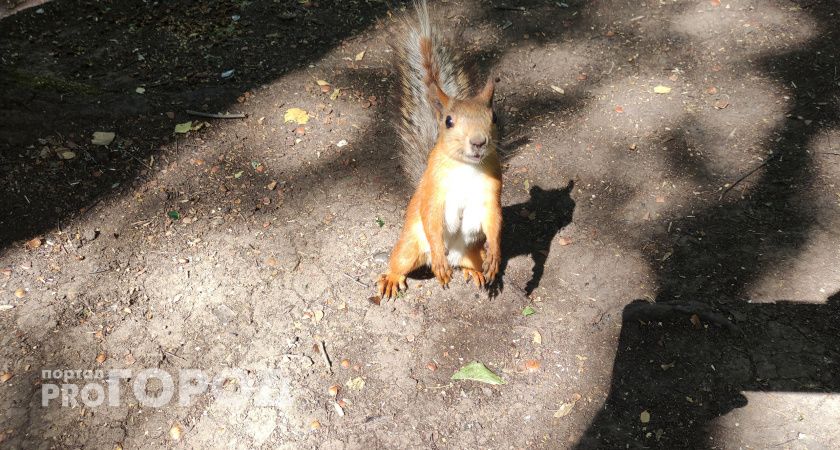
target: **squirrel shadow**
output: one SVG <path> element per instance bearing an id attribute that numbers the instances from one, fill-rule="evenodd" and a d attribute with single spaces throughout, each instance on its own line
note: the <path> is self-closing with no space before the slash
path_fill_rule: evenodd
<path id="1" fill-rule="evenodd" d="M 515 257 L 525 255 L 530 256 L 533 261 L 532 277 L 525 285 L 524 292 L 529 296 L 539 285 L 545 270 L 545 265 L 554 238 L 562 228 L 571 223 L 575 204 L 570 195 L 574 187 L 573 179 L 564 188 L 544 190 L 538 186 L 531 187 L 529 201 L 503 207 L 502 252 L 502 259 L 496 281 L 488 288 L 492 297 L 498 295 L 504 288 L 504 277 L 508 262 Z"/>

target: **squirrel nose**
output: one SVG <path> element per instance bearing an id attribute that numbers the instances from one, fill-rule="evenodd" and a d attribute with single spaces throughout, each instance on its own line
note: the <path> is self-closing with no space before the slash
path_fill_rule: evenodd
<path id="1" fill-rule="evenodd" d="M 482 148 L 486 145 L 487 141 L 487 140 L 486 136 L 472 136 L 469 141 L 472 146 L 477 149 L 481 149 Z"/>

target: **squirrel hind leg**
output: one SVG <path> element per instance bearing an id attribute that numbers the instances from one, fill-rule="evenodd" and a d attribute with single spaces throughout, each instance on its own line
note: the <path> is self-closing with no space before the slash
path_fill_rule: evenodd
<path id="1" fill-rule="evenodd" d="M 381 274 L 377 282 L 377 286 L 378 294 L 383 298 L 391 298 L 396 297 L 400 290 L 407 290 L 406 280 L 406 276 L 411 272 L 426 264 L 426 255 L 420 251 L 419 246 L 416 242 L 405 242 L 401 240 L 394 249 L 390 258 L 388 272 Z"/>

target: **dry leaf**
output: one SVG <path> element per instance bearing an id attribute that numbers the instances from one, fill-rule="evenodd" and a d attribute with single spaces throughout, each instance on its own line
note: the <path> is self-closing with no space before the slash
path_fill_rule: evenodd
<path id="1" fill-rule="evenodd" d="M 316 80 L 317 85 L 322 86 L 329 86 L 330 84 L 330 83 L 324 80 Z"/>
<path id="2" fill-rule="evenodd" d="M 284 122 L 295 122 L 300 125 L 306 124 L 309 120 L 309 116 L 306 111 L 299 108 L 292 108 L 287 110 L 284 116 Z"/>
<path id="3" fill-rule="evenodd" d="M 721 100 L 717 100 L 714 104 L 715 109 L 724 109 L 729 106 L 729 102 L 728 101 L 724 99 L 719 99 Z"/>
<path id="4" fill-rule="evenodd" d="M 620 105 L 616 105 L 615 110 L 616 113 L 623 113 L 624 111 L 623 107 Z"/>
<path id="5" fill-rule="evenodd" d="M 33 250 L 40 247 L 41 246 L 43 241 L 40 237 L 36 237 L 26 242 L 25 247 L 30 250 Z"/>
<path id="6" fill-rule="evenodd" d="M 666 86 L 660 85 L 658 85 L 654 87 L 654 93 L 659 94 L 667 94 L 671 92 L 672 88 Z"/>
<path id="7" fill-rule="evenodd" d="M 533 343 L 537 344 L 538 345 L 542 344 L 542 340 L 541 335 L 538 331 L 534 331 L 533 334 Z"/>
<path id="8" fill-rule="evenodd" d="M 576 393 L 570 402 L 566 402 L 561 404 L 557 411 L 554 413 L 553 417 L 558 418 L 564 417 L 570 414 L 577 401 L 581 400 L 581 395 Z"/>
<path id="9" fill-rule="evenodd" d="M 570 238 L 561 236 L 559 239 L 559 244 L 562 246 L 566 246 L 571 244 L 572 242 L 572 240 Z"/>
<path id="10" fill-rule="evenodd" d="M 565 92 L 563 88 L 554 85 L 550 85 L 551 89 L 560 94 L 565 94 Z"/>
<path id="11" fill-rule="evenodd" d="M 527 371 L 532 372 L 538 371 L 540 369 L 541 365 L 540 361 L 534 359 L 530 359 L 525 362 L 525 366 Z"/>
<path id="12" fill-rule="evenodd" d="M 26 291 L 22 288 L 18 288 L 15 292 L 14 295 L 18 298 L 22 298 L 26 295 Z"/>
<path id="13" fill-rule="evenodd" d="M 328 394 L 332 397 L 336 397 L 338 393 L 340 390 L 340 386 L 338 385 L 331 385 L 328 390 Z"/>
<path id="14" fill-rule="evenodd" d="M 650 422 L 651 415 L 650 414 L 647 410 L 643 411 L 642 411 L 640 415 L 640 419 L 641 423 L 646 424 Z"/>
<path id="15" fill-rule="evenodd" d="M 360 377 L 356 377 L 356 378 L 349 380 L 346 382 L 346 386 L 352 391 L 356 391 L 364 389 L 365 383 L 364 379 Z"/>
<path id="16" fill-rule="evenodd" d="M 2 372 L 4 373 L 0 374 L 0 383 L 4 383 L 11 379 L 14 375 L 10 372 Z"/>
<path id="17" fill-rule="evenodd" d="M 702 326 L 701 321 L 698 315 L 696 314 L 692 314 L 690 318 L 692 325 L 695 329 L 700 329 Z"/>
<path id="18" fill-rule="evenodd" d="M 91 141 L 92 145 L 97 145 L 106 146 L 112 143 L 115 137 L 115 132 L 104 132 L 98 131 L 100 132 L 94 132 Z"/>
<path id="19" fill-rule="evenodd" d="M 319 323 L 324 316 L 324 312 L 322 310 L 318 310 L 314 312 L 314 321 L 316 324 Z"/>
<path id="20" fill-rule="evenodd" d="M 104 363 L 107 358 L 105 352 L 101 352 L 97 355 L 96 359 L 97 363 L 101 364 Z"/>
<path id="21" fill-rule="evenodd" d="M 313 420 L 310 424 L 310 428 L 312 431 L 316 431 L 320 429 L 321 427 L 321 426 L 320 422 L 316 419 L 317 420 Z"/>
<path id="22" fill-rule="evenodd" d="M 174 424 L 173 424 L 169 431 L 169 435 L 171 439 L 175 441 L 179 441 L 181 439 L 183 431 L 181 425 L 177 423 L 176 423 Z"/>
<path id="23" fill-rule="evenodd" d="M 706 94 L 711 94 L 709 95 L 715 94 L 719 91 L 718 90 L 715 86 L 709 86 L 705 91 Z"/>
<path id="24" fill-rule="evenodd" d="M 360 61 L 364 58 L 366 51 L 364 51 L 357 53 L 355 56 L 355 61 Z"/>
<path id="25" fill-rule="evenodd" d="M 331 95 L 330 96 L 330 100 L 335 100 L 339 97 L 341 89 L 339 88 L 335 88 L 335 89 Z"/>

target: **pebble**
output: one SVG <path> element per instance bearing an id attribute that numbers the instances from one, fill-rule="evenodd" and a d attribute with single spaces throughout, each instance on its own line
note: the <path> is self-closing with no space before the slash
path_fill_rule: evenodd
<path id="1" fill-rule="evenodd" d="M 377 263 L 383 264 L 388 262 L 389 254 L 386 252 L 380 252 L 373 255 L 373 261 Z"/>

